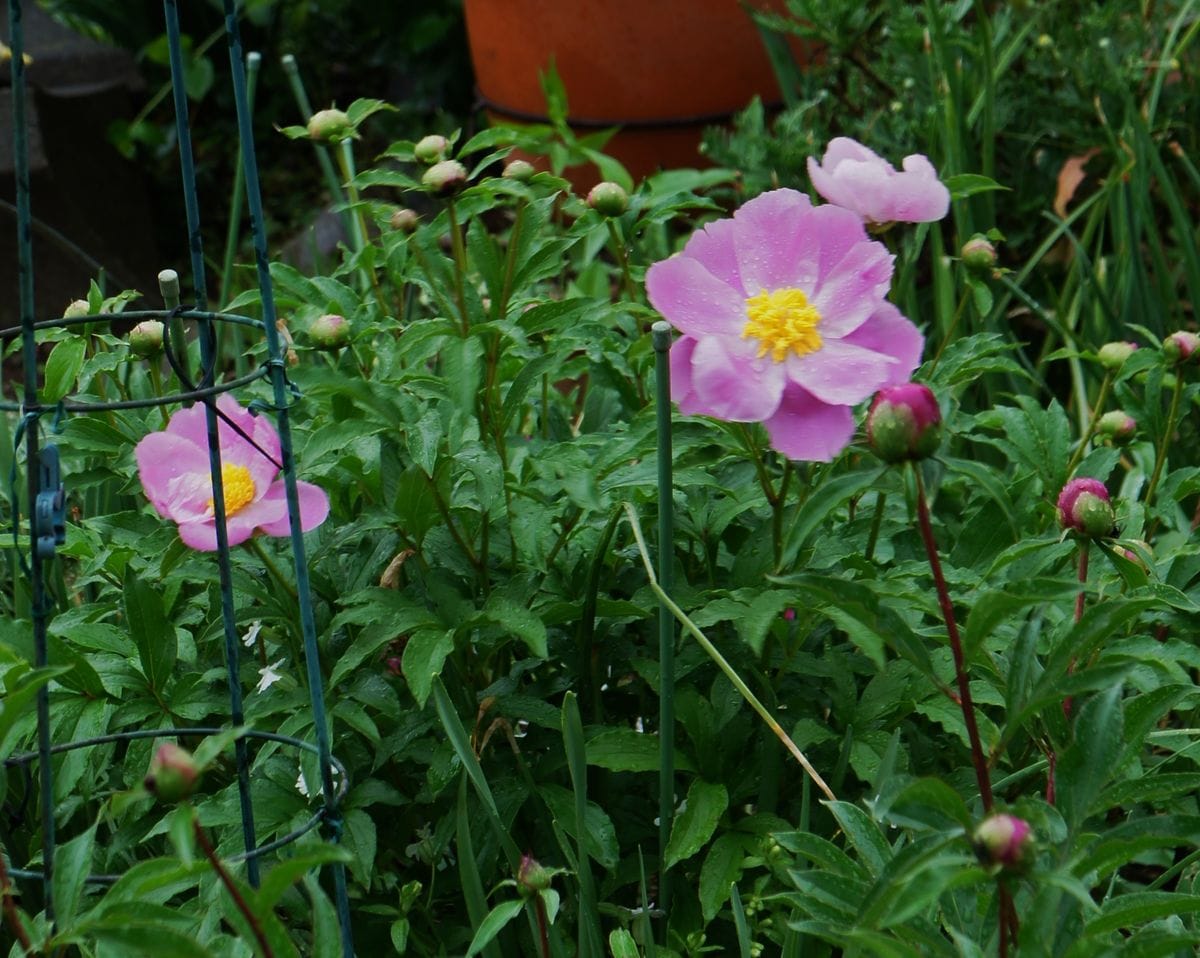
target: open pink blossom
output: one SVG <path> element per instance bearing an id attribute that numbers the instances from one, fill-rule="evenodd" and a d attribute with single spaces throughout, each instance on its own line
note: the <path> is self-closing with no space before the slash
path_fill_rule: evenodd
<path id="1" fill-rule="evenodd" d="M 200 404 L 173 413 L 165 430 L 144 436 L 135 449 L 141 484 L 152 505 L 161 516 L 177 523 L 182 541 L 191 548 L 208 552 L 217 549 L 216 529 L 204 405 Z M 217 408 L 241 429 L 261 450 L 237 433 L 226 421 L 218 419 L 218 435 L 222 464 L 222 479 L 229 545 L 242 543 L 258 531 L 277 537 L 290 533 L 284 482 L 279 475 L 280 441 L 275 429 L 265 417 L 255 417 L 230 396 L 222 394 L 217 401 Z M 311 483 L 298 482 L 302 530 L 308 531 L 324 521 L 330 509 L 327 494 Z"/>
<path id="2" fill-rule="evenodd" d="M 693 234 L 682 253 L 651 266 L 646 281 L 651 304 L 684 335 L 670 348 L 671 392 L 681 411 L 730 421 L 763 422 L 776 449 L 793 459 L 829 461 L 843 449 L 855 432 L 851 407 L 885 386 L 906 382 L 920 359 L 924 337 L 884 296 L 889 289 L 893 259 L 882 244 L 868 239 L 862 222 L 853 212 L 834 206 L 814 207 L 804 193 L 783 189 L 765 193 L 745 204 L 731 219 L 718 220 Z"/>
<path id="3" fill-rule="evenodd" d="M 807 162 L 808 173 L 815 189 L 828 202 L 855 212 L 867 223 L 878 224 L 894 222 L 928 222 L 942 219 L 949 212 L 950 192 L 940 181 L 936 171 L 926 156 L 916 153 L 903 159 L 903 172 L 898 172 L 889 162 L 853 139 L 839 136 L 831 141 L 821 162 L 810 157 Z"/>

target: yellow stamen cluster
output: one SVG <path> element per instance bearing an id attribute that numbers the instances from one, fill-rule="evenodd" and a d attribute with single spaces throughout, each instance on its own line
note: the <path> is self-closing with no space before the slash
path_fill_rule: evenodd
<path id="1" fill-rule="evenodd" d="M 224 496 L 225 513 L 226 517 L 233 516 L 254 500 L 256 488 L 248 467 L 224 463 L 221 471 Z M 209 509 L 213 508 L 213 500 L 209 499 Z"/>
<path id="2" fill-rule="evenodd" d="M 804 291 L 793 287 L 769 291 L 764 290 L 746 300 L 747 320 L 741 338 L 756 338 L 759 342 L 758 358 L 770 353 L 773 362 L 782 362 L 790 352 L 802 357 L 821 348 L 822 339 L 817 329 L 822 319 L 819 311 L 810 304 Z"/>

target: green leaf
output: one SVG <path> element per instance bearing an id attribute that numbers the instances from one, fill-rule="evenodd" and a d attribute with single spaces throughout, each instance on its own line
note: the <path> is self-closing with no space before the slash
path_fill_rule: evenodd
<path id="1" fill-rule="evenodd" d="M 614 771 L 636 772 L 651 771 L 657 772 L 660 768 L 660 744 L 657 736 L 644 734 L 628 728 L 610 728 L 588 740 L 586 747 L 588 764 Z M 674 764 L 677 771 L 694 772 L 694 767 L 688 758 L 676 750 Z"/>
<path id="2" fill-rule="evenodd" d="M 406 433 L 406 438 L 408 450 L 414 461 L 428 476 L 433 477 L 442 436 L 442 420 L 437 410 L 430 408 L 421 417 Z"/>
<path id="3" fill-rule="evenodd" d="M 545 802 L 551 813 L 566 833 L 584 844 L 588 855 L 607 870 L 615 870 L 619 861 L 619 849 L 616 830 L 607 813 L 597 803 L 586 802 L 584 827 L 581 831 L 577 823 L 575 797 L 571 791 L 561 786 L 545 783 L 539 787 L 538 793 Z"/>
<path id="4" fill-rule="evenodd" d="M 1174 892 L 1136 892 L 1111 899 L 1103 905 L 1101 915 L 1088 922 L 1084 929 L 1084 935 L 1100 935 L 1123 929 L 1135 929 L 1146 922 L 1159 918 L 1200 912 L 1200 896 L 1179 894 Z"/>
<path id="5" fill-rule="evenodd" d="M 126 614 L 126 624 L 136 644 L 143 673 L 152 691 L 161 693 L 176 662 L 178 645 L 174 627 L 167 621 L 161 593 L 130 570 L 126 575 L 123 597 Z"/>
<path id="6" fill-rule="evenodd" d="M 622 929 L 615 929 L 609 935 L 609 946 L 612 958 L 640 958 L 640 954 L 637 948 L 635 940 L 629 931 Z"/>
<path id="7" fill-rule="evenodd" d="M 57 920 L 69 927 L 76 915 L 87 877 L 91 871 L 97 823 L 93 823 L 91 827 L 75 838 L 57 847 L 54 854 L 53 893 Z"/>
<path id="8" fill-rule="evenodd" d="M 874 468 L 842 475 L 823 483 L 805 502 L 795 522 L 789 530 L 784 547 L 781 568 L 791 567 L 797 555 L 817 529 L 826 525 L 831 512 L 849 498 L 859 495 L 879 482 L 886 470 Z"/>
<path id="9" fill-rule="evenodd" d="M 213 958 L 213 952 L 197 941 L 193 936 L 157 922 L 140 922 L 127 916 L 114 915 L 99 921 L 76 927 L 75 932 L 95 939 L 97 943 L 110 945 L 114 951 L 109 953 L 135 958 L 140 955 L 149 958 Z"/>
<path id="10" fill-rule="evenodd" d="M 996 626 L 1009 619 L 1014 611 L 1033 605 L 1060 600 L 1078 590 L 1078 584 L 1063 580 L 1037 580 L 1030 582 L 1008 583 L 1003 590 L 984 592 L 973 599 L 964 628 L 964 651 L 969 660 L 979 655 L 984 643 Z"/>
<path id="11" fill-rule="evenodd" d="M 454 630 L 420 629 L 409 638 L 403 653 L 401 667 L 410 690 L 419 705 L 423 707 L 428 699 L 433 681 L 440 675 L 445 660 L 454 649 Z"/>
<path id="12" fill-rule="evenodd" d="M 83 365 L 86 348 L 86 340 L 81 337 L 61 340 L 55 345 L 46 361 L 42 394 L 42 403 L 53 404 L 65 398 L 72 391 Z"/>
<path id="13" fill-rule="evenodd" d="M 892 850 L 873 819 L 863 810 L 855 805 L 840 801 L 827 801 L 822 803 L 831 811 L 850 844 L 854 846 L 863 862 L 873 874 L 878 874 L 892 857 Z"/>
<path id="14" fill-rule="evenodd" d="M 699 883 L 699 897 L 703 916 L 706 922 L 715 918 L 724 903 L 729 899 L 731 888 L 741 875 L 745 856 L 742 836 L 734 832 L 725 832 L 714 841 L 707 854 L 701 868 Z"/>
<path id="15" fill-rule="evenodd" d="M 539 658 L 546 658 L 548 654 L 546 627 L 537 613 L 497 593 L 493 593 L 489 598 L 483 611 L 484 617 L 520 638 L 532 653 Z"/>
<path id="16" fill-rule="evenodd" d="M 482 951 L 499 933 L 506 925 L 521 913 L 524 904 L 520 899 L 501 903 L 494 908 L 479 926 L 468 948 L 466 958 L 471 958 Z"/>
<path id="17" fill-rule="evenodd" d="M 312 871 L 333 863 L 350 864 L 353 857 L 347 849 L 332 844 L 322 844 L 315 846 L 305 846 L 293 856 L 273 866 L 262 882 L 257 894 L 257 906 L 263 910 L 273 909 L 286 891 Z"/>
<path id="18" fill-rule="evenodd" d="M 1077 831 L 1095 800 L 1115 770 L 1115 764 L 1123 744 L 1122 685 L 1118 683 L 1091 698 L 1080 708 L 1075 724 L 1075 740 L 1059 758 L 1057 777 L 1059 797 L 1057 805 L 1071 831 Z"/>
<path id="19" fill-rule="evenodd" d="M 954 200 L 964 199 L 981 192 L 1001 190 L 1008 191 L 1009 187 L 1004 186 L 988 177 L 978 174 L 956 174 L 943 179 L 943 183 L 950 192 Z"/>
<path id="20" fill-rule="evenodd" d="M 728 793 L 724 785 L 696 778 L 689 787 L 684 810 L 675 817 L 665 855 L 667 868 L 694 855 L 709 841 L 728 806 Z"/>

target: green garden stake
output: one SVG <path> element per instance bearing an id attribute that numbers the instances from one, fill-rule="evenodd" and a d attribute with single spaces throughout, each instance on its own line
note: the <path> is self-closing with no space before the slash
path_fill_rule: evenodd
<path id="1" fill-rule="evenodd" d="M 172 269 L 163 269 L 157 276 L 159 287 L 165 308 L 169 311 L 174 311 L 180 306 L 181 297 L 178 273 Z M 175 360 L 172 366 L 177 365 L 181 368 L 186 368 L 187 360 L 186 333 L 182 318 L 178 316 L 173 316 L 168 320 L 170 344 Z M 179 389 L 184 386 L 176 380 Z"/>
<path id="2" fill-rule="evenodd" d="M 673 587 L 673 465 L 669 354 L 671 342 L 671 325 L 660 320 L 652 326 L 653 347 L 655 351 L 658 494 L 658 578 L 662 589 L 669 594 Z M 659 905 L 664 914 L 664 941 L 669 912 L 669 884 L 666 872 L 666 851 L 670 836 L 674 804 L 674 686 L 675 622 L 672 612 L 660 601 L 659 614 L 660 695 L 659 734 L 660 756 L 659 798 Z"/>
<path id="3" fill-rule="evenodd" d="M 244 172 L 239 158 L 235 163 L 229 218 L 222 264 L 218 306 L 223 309 L 228 303 L 232 286 L 232 276 L 242 218 L 244 199 Z M 246 57 L 245 67 L 248 104 L 252 110 L 262 58 L 260 53 L 251 51 Z M 233 342 L 233 356 L 236 372 L 240 375 L 245 372 L 246 362 L 244 355 L 244 335 L 238 327 L 227 330 Z"/>

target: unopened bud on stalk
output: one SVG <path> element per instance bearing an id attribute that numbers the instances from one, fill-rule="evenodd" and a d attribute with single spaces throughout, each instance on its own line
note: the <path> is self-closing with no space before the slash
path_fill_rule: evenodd
<path id="1" fill-rule="evenodd" d="M 530 179 L 536 171 L 534 167 L 530 162 L 520 159 L 509 161 L 504 168 L 502 175 L 505 178 L 520 181 L 526 181 Z"/>
<path id="2" fill-rule="evenodd" d="M 348 115 L 343 111 L 335 109 L 326 109 L 313 114 L 309 120 L 307 126 L 309 137 L 314 140 L 322 140 L 339 141 L 353 134 L 353 126 Z"/>
<path id="3" fill-rule="evenodd" d="M 1101 481 L 1091 478 L 1075 478 L 1066 484 L 1058 497 L 1057 506 L 1059 521 L 1063 528 L 1091 538 L 1100 538 L 1112 535 L 1115 521 L 1115 517 L 1107 490 Z"/>
<path id="4" fill-rule="evenodd" d="M 143 358 L 153 357 L 162 351 L 164 339 L 164 324 L 157 320 L 145 320 L 134 326 L 128 336 L 129 350 L 136 356 Z"/>
<path id="5" fill-rule="evenodd" d="M 517 880 L 518 889 L 523 897 L 532 898 L 551 887 L 552 871 L 543 866 L 531 855 L 526 853 L 522 857 L 518 871 Z"/>
<path id="6" fill-rule="evenodd" d="M 1183 364 L 1193 359 L 1200 344 L 1200 337 L 1193 333 L 1186 331 L 1177 331 L 1166 338 L 1163 343 L 1162 350 L 1164 357 L 1173 364 Z"/>
<path id="7" fill-rule="evenodd" d="M 1136 435 L 1137 423 L 1134 418 L 1122 410 L 1114 410 L 1103 415 L 1097 420 L 1096 431 L 1097 435 L 1105 438 L 1115 446 L 1122 446 L 1127 445 L 1133 441 Z"/>
<path id="8" fill-rule="evenodd" d="M 78 299 L 71 302 L 66 308 L 63 313 L 63 318 L 70 319 L 90 315 L 90 308 L 87 301 Z"/>
<path id="9" fill-rule="evenodd" d="M 325 350 L 336 350 L 345 346 L 349 341 L 351 331 L 349 322 L 343 316 L 336 314 L 325 314 L 312 321 L 308 329 L 309 338 L 317 348 Z"/>
<path id="10" fill-rule="evenodd" d="M 449 146 L 447 138 L 440 135 L 432 134 L 424 137 L 415 144 L 413 153 L 416 160 L 427 165 L 433 165 L 444 159 Z"/>
<path id="11" fill-rule="evenodd" d="M 191 753 L 174 743 L 163 743 L 155 753 L 144 781 L 144 788 L 164 803 L 174 803 L 187 798 L 194 792 L 200 777 L 200 772 Z"/>
<path id="12" fill-rule="evenodd" d="M 625 190 L 616 182 L 605 181 L 595 185 L 588 194 L 587 204 L 602 215 L 608 217 L 619 217 L 629 208 L 629 197 Z"/>
<path id="13" fill-rule="evenodd" d="M 431 166 L 425 173 L 422 178 L 423 185 L 436 195 L 443 197 L 453 196 L 462 190 L 466 185 L 468 176 L 467 170 L 460 162 L 453 160 L 444 160 Z"/>
<path id="14" fill-rule="evenodd" d="M 416 211 L 408 208 L 402 208 L 395 211 L 391 216 L 389 222 L 392 228 L 401 232 L 408 233 L 415 232 L 419 224 L 420 217 Z"/>
<path id="15" fill-rule="evenodd" d="M 997 260 L 997 254 L 994 246 L 983 234 L 976 234 L 963 245 L 960 253 L 963 264 L 973 271 L 981 272 L 992 269 L 995 265 Z"/>
<path id="16" fill-rule="evenodd" d="M 977 826 L 972 836 L 972 843 L 979 859 L 986 865 L 1000 866 L 1003 871 L 1017 872 L 1030 864 L 1034 850 L 1035 838 L 1029 824 L 1024 820 L 1005 813 L 997 813 L 991 815 Z"/>
<path id="17" fill-rule="evenodd" d="M 1120 369 L 1138 347 L 1136 343 L 1124 341 L 1113 341 L 1102 346 L 1097 354 L 1100 364 L 1107 370 L 1115 372 Z"/>
<path id="18" fill-rule="evenodd" d="M 869 446 L 880 458 L 889 463 L 924 459 L 935 452 L 940 442 L 941 413 L 935 396 L 927 385 L 916 383 L 906 384 L 885 388 L 877 393 L 867 417 L 867 433 Z"/>

